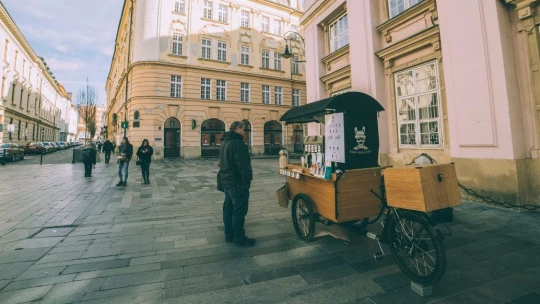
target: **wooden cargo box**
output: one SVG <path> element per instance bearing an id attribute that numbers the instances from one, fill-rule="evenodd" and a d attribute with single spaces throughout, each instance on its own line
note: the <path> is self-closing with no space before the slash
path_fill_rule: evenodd
<path id="1" fill-rule="evenodd" d="M 289 196 L 291 200 L 299 193 L 307 195 L 313 202 L 316 213 L 334 222 L 338 223 L 356 220 L 377 215 L 380 212 L 381 202 L 376 196 L 371 193 L 372 188 L 376 193 L 380 193 L 381 171 L 380 167 L 374 168 L 347 170 L 339 180 L 332 173 L 332 178 L 328 180 L 309 175 L 308 170 L 304 170 L 299 179 L 287 177 L 287 182 L 289 186 Z M 289 165 L 289 169 L 301 168 Z"/>
<path id="2" fill-rule="evenodd" d="M 383 172 L 385 183 L 388 205 L 392 207 L 425 212 L 430 212 L 436 210 L 460 205 L 461 201 L 460 196 L 455 168 L 453 164 L 436 164 L 432 165 L 419 165 L 396 168 L 386 168 Z"/>

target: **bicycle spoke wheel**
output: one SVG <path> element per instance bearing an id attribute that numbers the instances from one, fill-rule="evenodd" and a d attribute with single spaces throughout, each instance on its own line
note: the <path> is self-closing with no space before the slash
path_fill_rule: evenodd
<path id="1" fill-rule="evenodd" d="M 400 269 L 413 281 L 425 285 L 430 285 L 435 283 L 441 279 L 446 269 L 446 257 L 444 248 L 442 242 L 429 222 L 419 214 L 403 211 L 393 211 L 391 215 L 392 217 L 389 224 L 387 233 L 390 247 L 393 256 Z"/>
<path id="2" fill-rule="evenodd" d="M 311 241 L 314 235 L 315 231 L 315 215 L 313 205 L 310 199 L 306 195 L 302 194 L 299 194 L 294 197 L 292 205 L 292 218 L 293 224 L 295 231 L 300 239 L 307 242 Z"/>

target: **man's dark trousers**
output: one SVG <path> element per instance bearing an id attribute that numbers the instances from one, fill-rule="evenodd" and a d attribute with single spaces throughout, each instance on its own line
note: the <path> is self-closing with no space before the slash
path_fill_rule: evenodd
<path id="1" fill-rule="evenodd" d="M 92 164 L 93 166 L 92 162 L 84 162 L 85 172 L 85 177 L 90 177 L 92 172 Z"/>
<path id="2" fill-rule="evenodd" d="M 109 163 L 111 154 L 111 151 L 106 151 L 105 154 L 105 163 Z"/>
<path id="3" fill-rule="evenodd" d="M 225 199 L 223 207 L 223 217 L 225 228 L 225 233 L 227 238 L 234 238 L 235 241 L 243 241 L 245 237 L 244 222 L 248 211 L 249 193 L 249 188 L 244 186 L 237 186 L 229 189 L 225 189 Z"/>

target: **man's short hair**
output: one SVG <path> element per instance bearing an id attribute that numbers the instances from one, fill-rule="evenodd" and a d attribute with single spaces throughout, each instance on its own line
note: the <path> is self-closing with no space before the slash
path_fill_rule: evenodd
<path id="1" fill-rule="evenodd" d="M 241 121 L 236 121 L 232 123 L 230 127 L 230 131 L 236 131 L 237 128 L 242 128 L 244 127 L 244 123 Z"/>

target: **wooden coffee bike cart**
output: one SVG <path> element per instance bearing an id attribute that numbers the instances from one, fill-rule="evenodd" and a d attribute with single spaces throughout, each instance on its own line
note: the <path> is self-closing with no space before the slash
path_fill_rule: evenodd
<path id="1" fill-rule="evenodd" d="M 334 224 L 358 228 L 366 236 L 379 242 L 381 251 L 375 254 L 375 259 L 381 259 L 384 255 L 380 242 L 388 244 L 391 252 L 400 269 L 414 282 L 421 285 L 432 285 L 442 278 L 446 269 L 446 256 L 443 244 L 444 237 L 435 223 L 426 213 L 459 205 L 460 197 L 454 164 L 439 164 L 415 165 L 398 168 L 378 166 L 379 140 L 377 122 L 378 112 L 385 110 L 377 101 L 368 95 L 358 92 L 349 92 L 337 96 L 294 108 L 285 113 L 280 120 L 287 124 L 312 122 L 324 124 L 324 136 L 306 138 L 304 155 L 299 164 L 281 164 L 280 173 L 286 176 L 286 185 L 278 191 L 279 204 L 286 207 L 291 200 L 292 222 L 298 237 L 308 243 L 314 237 L 316 221 L 329 225 Z M 384 214 L 382 234 L 373 233 L 366 230 L 367 225 L 377 222 Z"/>

